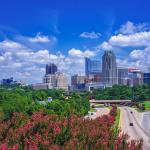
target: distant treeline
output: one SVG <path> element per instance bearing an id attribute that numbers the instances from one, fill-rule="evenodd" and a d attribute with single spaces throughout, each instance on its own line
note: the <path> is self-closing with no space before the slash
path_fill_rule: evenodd
<path id="1" fill-rule="evenodd" d="M 91 95 L 94 98 L 98 100 L 114 100 L 112 99 L 116 100 L 125 99 L 123 100 L 131 99 L 137 101 L 139 101 L 150 100 L 150 85 L 136 86 L 132 87 L 119 85 L 115 85 L 112 87 L 110 87 L 103 89 L 94 90 Z"/>

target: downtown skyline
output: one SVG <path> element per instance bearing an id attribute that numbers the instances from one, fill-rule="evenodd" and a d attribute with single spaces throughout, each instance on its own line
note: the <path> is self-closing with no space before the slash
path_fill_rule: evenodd
<path id="1" fill-rule="evenodd" d="M 45 71 L 45 66 L 47 63 L 54 62 L 60 70 L 70 75 L 77 73 L 83 74 L 85 69 L 84 66 L 84 57 L 94 57 L 100 60 L 105 50 L 113 50 L 117 58 L 117 66 L 126 67 L 133 67 L 138 68 L 145 72 L 148 72 L 150 65 L 150 28 L 148 8 L 149 4 L 146 0 L 142 2 L 141 0 L 131 2 L 128 0 L 122 3 L 117 0 L 113 1 L 110 0 L 102 1 L 95 0 L 91 2 L 83 0 L 82 2 L 73 0 L 69 1 L 65 0 L 62 2 L 58 1 L 52 2 L 46 0 L 44 4 L 42 1 L 26 1 L 20 3 L 18 0 L 14 0 L 13 2 L 1 1 L 0 10 L 0 79 L 12 76 L 17 79 L 22 79 L 29 83 L 33 83 L 40 82 Z"/>

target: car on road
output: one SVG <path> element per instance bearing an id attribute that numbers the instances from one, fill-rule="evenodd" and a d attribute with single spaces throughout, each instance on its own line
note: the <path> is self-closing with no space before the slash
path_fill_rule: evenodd
<path id="1" fill-rule="evenodd" d="M 133 114 L 132 110 L 130 113 Z"/>
<path id="2" fill-rule="evenodd" d="M 93 113 L 90 114 L 93 115 Z"/>
<path id="3" fill-rule="evenodd" d="M 133 126 L 133 123 L 129 123 L 129 126 Z"/>

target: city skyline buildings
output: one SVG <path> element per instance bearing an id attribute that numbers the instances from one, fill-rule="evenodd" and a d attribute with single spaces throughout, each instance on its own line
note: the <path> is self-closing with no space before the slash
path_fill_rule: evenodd
<path id="1" fill-rule="evenodd" d="M 148 73 L 144 73 L 144 83 L 146 84 L 150 84 L 150 72 Z"/>
<path id="2" fill-rule="evenodd" d="M 71 75 L 78 73 L 78 71 L 82 74 L 84 71 L 84 58 L 86 57 L 90 58 L 97 57 L 105 50 L 114 50 L 117 57 L 117 65 L 124 67 L 132 67 L 141 69 L 143 72 L 147 72 L 150 65 L 149 57 L 150 55 L 150 28 L 149 17 L 150 19 L 149 6 L 150 2 L 146 0 L 127 0 L 123 2 L 118 0 L 110 0 L 109 3 L 105 0 L 96 0 L 92 1 L 82 0 L 69 0 L 59 1 L 57 0 L 53 1 L 45 0 L 44 2 L 39 0 L 23 1 L 18 0 L 10 1 L 4 0 L 6 1 L 1 1 L 0 10 L 0 56 L 0 79 L 7 78 L 13 76 L 15 80 L 23 80 L 30 84 L 40 82 L 45 70 L 45 64 L 49 63 L 50 61 L 58 65 L 59 70 Z M 76 10 L 76 14 L 73 10 Z"/>
<path id="3" fill-rule="evenodd" d="M 113 51 L 105 51 L 103 56 L 102 57 L 102 70 L 103 82 L 104 82 L 109 85 L 111 86 L 117 84 L 118 84 L 118 77 L 117 68 L 116 57 Z"/>
<path id="4" fill-rule="evenodd" d="M 118 74 L 118 84 L 121 85 L 127 85 L 128 73 L 128 68 L 120 67 L 119 69 L 119 66 L 117 70 Z"/>
<path id="5" fill-rule="evenodd" d="M 94 83 L 102 82 L 111 86 L 115 84 L 126 85 L 133 85 L 145 83 L 149 83 L 149 76 L 144 76 L 144 72 L 143 72 L 137 68 L 129 68 L 117 66 L 115 53 L 114 52 L 109 50 L 110 51 L 105 50 L 103 55 L 101 59 L 99 56 L 99 59 L 92 57 L 94 58 L 89 58 L 85 57 L 85 75 L 81 75 L 80 73 L 70 76 L 70 81 L 73 76 L 76 78 L 84 78 L 85 83 Z M 55 63 L 51 63 L 51 62 L 47 64 L 46 63 L 45 71 L 45 75 L 42 80 L 43 80 L 43 83 L 49 83 L 49 87 L 54 87 L 56 84 L 55 79 L 55 75 L 58 71 L 57 65 Z M 145 75 L 149 75 L 148 71 Z M 147 80 L 144 80 L 144 78 L 147 78 Z M 67 81 L 69 84 L 73 84 L 70 82 L 70 83 Z M 112 71 L 116 70 L 115 71 L 115 72 Z M 102 60 L 102 64 L 101 62 Z"/>
<path id="6" fill-rule="evenodd" d="M 39 89 L 40 87 L 48 89 L 54 88 L 59 89 L 64 89 L 66 92 L 68 89 L 68 83 L 67 76 L 62 72 L 58 71 L 57 65 L 53 63 L 50 63 L 46 64 L 45 70 L 45 74 L 43 78 L 43 83 L 37 84 L 38 85 L 33 85 L 34 88 L 37 89 L 35 88 Z"/>
<path id="7" fill-rule="evenodd" d="M 87 76 L 95 74 L 100 74 L 101 72 L 101 64 L 100 60 L 96 59 L 87 58 L 86 56 L 85 61 L 85 75 Z"/>

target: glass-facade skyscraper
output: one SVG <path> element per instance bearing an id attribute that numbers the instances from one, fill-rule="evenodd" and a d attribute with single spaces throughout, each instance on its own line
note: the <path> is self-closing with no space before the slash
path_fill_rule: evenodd
<path id="1" fill-rule="evenodd" d="M 47 64 L 46 67 L 46 75 L 51 74 L 55 74 L 57 71 L 57 66 L 55 64 L 51 63 L 49 64 Z"/>
<path id="2" fill-rule="evenodd" d="M 144 84 L 150 84 L 150 73 L 144 73 Z"/>
<path id="3" fill-rule="evenodd" d="M 103 80 L 105 83 L 110 85 L 111 86 L 118 83 L 117 78 L 117 70 L 116 57 L 113 51 L 105 51 L 105 52 L 102 58 L 102 68 Z"/>
<path id="4" fill-rule="evenodd" d="M 85 75 L 88 76 L 92 74 L 100 74 L 101 70 L 100 71 L 101 65 L 101 64 L 99 60 L 93 60 L 89 58 L 85 58 Z"/>

